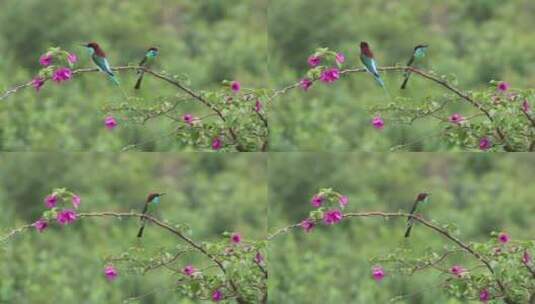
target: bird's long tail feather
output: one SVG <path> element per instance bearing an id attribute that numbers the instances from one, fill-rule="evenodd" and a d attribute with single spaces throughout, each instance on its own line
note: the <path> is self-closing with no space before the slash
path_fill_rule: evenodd
<path id="1" fill-rule="evenodd" d="M 406 237 L 404 238 L 408 238 L 410 235 L 411 230 L 413 225 L 414 224 L 410 223 L 407 228 L 404 236 Z"/>
<path id="2" fill-rule="evenodd" d="M 405 76 L 404 80 L 401 86 L 402 91 L 403 90 L 405 89 L 408 82 L 410 76 L 410 72 L 407 72 Z"/>
<path id="3" fill-rule="evenodd" d="M 144 74 L 144 72 L 140 72 L 140 74 L 135 85 L 134 89 L 138 90 L 139 89 L 140 89 L 141 84 Z"/>
<path id="4" fill-rule="evenodd" d="M 139 238 L 141 238 L 142 237 L 145 225 L 145 223 L 143 220 L 142 225 L 139 230 L 137 236 Z"/>

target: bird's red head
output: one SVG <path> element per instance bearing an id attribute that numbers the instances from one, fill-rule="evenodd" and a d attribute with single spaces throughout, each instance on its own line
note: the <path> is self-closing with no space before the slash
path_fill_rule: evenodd
<path id="1" fill-rule="evenodd" d="M 419 193 L 416 200 L 419 201 L 424 201 L 429 195 L 428 193 L 422 192 L 424 193 Z"/>
<path id="2" fill-rule="evenodd" d="M 361 54 L 362 54 L 370 58 L 372 58 L 374 57 L 372 52 L 370 48 L 368 43 L 364 41 L 363 40 L 360 44 Z"/>
<path id="3" fill-rule="evenodd" d="M 98 43 L 94 42 L 89 42 L 91 43 L 86 44 L 86 47 L 91 48 L 95 51 L 95 54 L 101 57 L 106 57 L 105 53 L 103 51 L 100 47 Z"/>
<path id="4" fill-rule="evenodd" d="M 147 195 L 147 200 L 145 201 L 150 202 L 156 197 L 159 197 L 165 195 L 165 193 L 149 193 L 148 197 Z"/>
<path id="5" fill-rule="evenodd" d="M 147 50 L 149 51 L 153 51 L 158 52 L 158 48 L 156 47 L 151 47 Z"/>

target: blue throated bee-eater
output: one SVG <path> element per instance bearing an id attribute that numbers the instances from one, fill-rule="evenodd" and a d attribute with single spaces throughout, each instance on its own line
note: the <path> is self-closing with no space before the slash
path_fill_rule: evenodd
<path id="1" fill-rule="evenodd" d="M 424 44 L 420 45 L 417 45 L 414 49 L 412 54 L 407 64 L 407 66 L 412 66 L 413 64 L 416 60 L 420 60 L 426 56 L 426 52 L 428 47 L 428 45 Z M 401 89 L 405 89 L 411 73 L 410 71 L 406 71 L 404 74 L 404 80 L 401 86 Z"/>
<path id="2" fill-rule="evenodd" d="M 140 66 L 146 67 L 150 67 L 153 62 L 157 56 L 158 56 L 159 52 L 158 48 L 154 47 L 152 47 L 148 49 L 139 65 Z M 144 71 L 143 70 L 139 70 L 138 72 L 139 76 L 136 83 L 134 88 L 137 89 L 135 90 L 140 89 L 141 83 L 144 75 Z"/>
<path id="3" fill-rule="evenodd" d="M 424 203 L 428 201 L 429 195 L 428 193 L 422 192 L 424 193 L 419 193 L 416 199 L 410 212 L 411 215 L 414 215 L 418 208 L 420 204 Z M 405 234 L 405 238 L 408 238 L 410 235 L 410 233 L 414 223 L 414 219 L 411 217 L 409 217 L 407 223 L 407 228 Z"/>
<path id="4" fill-rule="evenodd" d="M 150 193 L 147 198 L 143 209 L 142 214 L 146 214 L 153 213 L 158 206 L 161 198 L 166 193 Z M 146 221 L 145 218 L 141 218 L 141 226 L 138 232 L 137 236 L 138 238 L 142 237 L 145 224 Z"/>
<path id="5" fill-rule="evenodd" d="M 364 41 L 360 43 L 360 51 L 361 49 L 360 59 L 367 71 L 372 74 L 375 79 L 380 86 L 384 88 L 384 82 L 378 72 L 376 62 L 374 58 L 374 56 L 370 48 L 368 43 Z"/>
<path id="6" fill-rule="evenodd" d="M 119 85 L 119 82 L 112 70 L 107 59 L 106 60 L 106 55 L 99 45 L 95 42 L 91 42 L 82 46 L 87 48 L 91 57 L 91 58 L 96 65 L 100 71 L 104 72 L 114 84 Z"/>

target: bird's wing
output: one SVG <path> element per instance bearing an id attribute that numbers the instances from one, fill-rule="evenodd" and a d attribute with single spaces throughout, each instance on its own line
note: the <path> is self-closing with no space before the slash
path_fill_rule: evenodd
<path id="1" fill-rule="evenodd" d="M 370 63 L 372 75 L 373 73 L 376 77 L 380 78 L 380 76 L 377 69 L 375 60 L 373 59 L 369 60 L 371 61 Z"/>
<path id="2" fill-rule="evenodd" d="M 100 70 L 110 75 L 110 76 L 114 76 L 114 74 L 111 69 L 109 64 L 106 58 L 105 58 L 98 56 L 94 55 L 96 56 L 93 56 L 93 60 Z"/>
<path id="3" fill-rule="evenodd" d="M 411 66 L 413 63 L 415 59 L 414 53 L 409 60 L 407 64 L 407 66 Z"/>
<path id="4" fill-rule="evenodd" d="M 147 60 L 147 56 L 144 56 L 140 63 L 139 62 L 139 66 L 143 66 L 146 62 Z"/>
<path id="5" fill-rule="evenodd" d="M 417 201 L 415 201 L 411 210 L 409 214 L 413 215 L 415 213 L 419 203 L 418 199 Z M 409 217 L 408 221 L 412 220 L 411 219 L 411 217 Z"/>

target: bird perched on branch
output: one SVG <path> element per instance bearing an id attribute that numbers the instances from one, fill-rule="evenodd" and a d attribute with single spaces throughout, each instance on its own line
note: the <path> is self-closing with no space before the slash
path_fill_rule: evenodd
<path id="1" fill-rule="evenodd" d="M 412 54 L 407 64 L 407 66 L 411 66 L 416 62 L 414 61 L 423 59 L 426 55 L 428 45 L 424 44 L 421 45 L 417 45 L 414 49 Z M 411 73 L 410 71 L 406 71 L 404 74 L 404 80 L 401 86 L 401 89 L 405 89 Z"/>
<path id="2" fill-rule="evenodd" d="M 381 77 L 377 69 L 376 61 L 375 61 L 373 53 L 370 48 L 368 43 L 364 41 L 360 43 L 360 48 L 361 52 L 360 55 L 360 59 L 367 71 L 371 74 L 372 74 L 375 79 L 380 86 L 384 88 L 384 82 Z"/>
<path id="3" fill-rule="evenodd" d="M 153 213 L 158 206 L 161 198 L 166 193 L 150 193 L 147 198 L 143 209 L 142 214 L 146 215 L 147 214 Z M 141 218 L 141 226 L 138 232 L 137 236 L 138 238 L 142 237 L 145 225 L 146 220 L 145 218 Z"/>
<path id="4" fill-rule="evenodd" d="M 106 55 L 98 43 L 94 42 L 91 42 L 83 45 L 85 47 L 86 47 L 93 61 L 101 72 L 104 72 L 108 77 L 114 84 L 119 85 L 119 82 L 112 70 L 106 57 Z"/>
<path id="5" fill-rule="evenodd" d="M 157 56 L 158 56 L 159 52 L 158 48 L 154 47 L 150 47 L 146 52 L 143 58 L 139 64 L 139 66 L 146 67 L 150 67 Z M 144 75 L 144 71 L 142 70 L 138 70 L 138 72 L 139 76 L 135 85 L 134 89 L 140 89 L 141 83 Z"/>
<path id="6" fill-rule="evenodd" d="M 428 193 L 422 192 L 424 193 L 419 193 L 416 199 L 410 212 L 410 215 L 414 215 L 420 205 L 424 203 L 428 202 L 429 197 Z M 409 217 L 407 223 L 407 228 L 405 234 L 405 238 L 408 238 L 410 235 L 410 233 L 414 223 L 414 219 L 411 217 Z"/>

